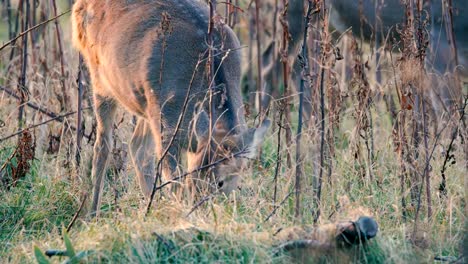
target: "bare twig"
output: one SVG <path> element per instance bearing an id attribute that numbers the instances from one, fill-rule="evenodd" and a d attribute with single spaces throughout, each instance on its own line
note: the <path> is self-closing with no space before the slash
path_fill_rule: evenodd
<path id="1" fill-rule="evenodd" d="M 468 104 L 468 97 L 467 97 L 460 111 L 461 115 L 459 120 L 459 124 L 454 128 L 451 134 L 451 139 L 447 149 L 445 152 L 444 162 L 443 163 L 441 171 L 442 182 L 440 183 L 439 190 L 442 194 L 446 194 L 446 177 L 445 173 L 450 161 L 454 162 L 454 160 L 452 161 L 453 157 L 451 153 L 453 149 L 453 145 L 456 139 L 465 116 L 466 112 L 466 108 Z"/>
<path id="2" fill-rule="evenodd" d="M 248 88 L 247 92 L 248 96 L 249 108 L 248 108 L 250 111 L 255 108 L 255 103 L 254 80 L 253 67 L 248 67 L 247 77 L 248 79 Z M 249 31 L 248 53 L 248 61 L 251 62 L 254 60 L 253 55 L 254 38 L 255 28 L 254 20 L 255 16 L 251 13 L 254 11 L 250 10 L 249 21 L 249 28 L 248 33 Z"/>
<path id="3" fill-rule="evenodd" d="M 12 17 L 11 6 L 11 2 L 10 0 L 6 0 L 7 19 L 8 21 L 8 31 L 9 35 L 8 35 L 10 39 L 14 37 L 14 35 L 11 21 Z"/>
<path id="4" fill-rule="evenodd" d="M 28 59 L 28 51 L 27 47 L 28 41 L 28 36 L 26 33 L 23 37 L 22 50 L 22 63 L 21 74 L 20 79 L 18 83 L 18 91 L 20 95 L 18 113 L 18 129 L 22 128 L 24 121 L 24 103 L 26 100 L 26 96 L 29 92 L 26 86 L 26 75 Z M 21 11 L 24 17 L 24 20 L 22 23 L 24 31 L 28 29 L 29 25 L 30 4 L 29 0 L 25 0 L 26 10 L 26 15 L 24 16 L 24 5 Z"/>
<path id="5" fill-rule="evenodd" d="M 60 115 L 47 109 L 30 102 L 25 102 L 25 106 L 26 105 L 31 108 L 40 112 L 51 118 L 50 120 L 45 123 L 48 123 L 52 121 L 55 121 L 63 123 L 65 121 L 64 117 L 71 115 L 71 112 Z M 19 100 L 20 97 L 13 91 L 12 90 L 2 86 L 0 86 L 0 90 L 2 90 L 7 94 L 12 97 Z M 90 140 L 92 135 L 83 134 L 83 135 L 86 139 Z M 82 108 L 82 110 L 88 110 L 92 109 L 92 105 L 88 107 Z M 73 126 L 68 126 L 72 131 L 76 131 L 76 128 Z M 2 140 L 4 139 L 0 139 L 0 143 Z"/>
<path id="6" fill-rule="evenodd" d="M 18 149 L 19 148 L 15 148 L 15 150 L 13 152 L 7 159 L 0 169 L 0 176 L 2 176 L 2 173 L 4 169 L 9 165 L 7 164 L 10 164 L 12 159 L 16 156 Z"/>
<path id="7" fill-rule="evenodd" d="M 279 171 L 280 171 L 282 158 L 281 157 L 281 136 L 282 126 L 284 111 L 283 107 L 280 107 L 279 111 L 280 111 L 279 115 L 278 128 L 277 143 L 276 158 L 276 162 L 274 178 L 274 190 L 273 199 L 275 205 L 276 203 L 278 185 L 278 181 Z"/>
<path id="8" fill-rule="evenodd" d="M 307 12 L 304 18 L 304 27 L 302 47 L 301 54 L 301 63 L 302 71 L 300 85 L 299 101 L 298 118 L 298 125 L 296 137 L 296 182 L 295 187 L 296 197 L 296 201 L 295 216 L 298 220 L 300 216 L 300 195 L 301 185 L 302 171 L 303 169 L 302 164 L 303 158 L 301 150 L 301 144 L 303 121 L 304 88 L 307 82 L 308 84 L 309 70 L 308 49 L 307 45 L 308 31 L 310 20 L 314 4 L 313 4 L 312 0 L 308 0 L 308 7 Z"/>
<path id="9" fill-rule="evenodd" d="M 215 84 L 214 83 L 214 56 L 213 52 L 214 48 L 214 26 L 215 20 L 214 22 L 215 17 L 217 2 L 216 0 L 208 0 L 209 8 L 209 12 L 208 35 L 208 55 L 207 68 L 208 80 L 210 80 L 208 88 L 209 96 L 209 134 L 209 138 L 211 138 L 214 125 L 216 118 L 214 115 L 215 104 L 213 98 Z"/>
<path id="10" fill-rule="evenodd" d="M 426 162 L 424 167 L 424 171 L 421 176 L 424 177 L 424 176 L 430 168 L 430 162 L 429 162 L 432 158 L 437 145 L 438 145 L 439 139 L 443 132 L 447 127 L 448 126 L 445 126 L 441 128 L 441 129 L 435 136 L 433 145 L 431 151 L 427 153 Z M 412 233 L 413 238 L 416 236 L 418 224 L 418 220 L 421 206 L 421 201 L 423 185 L 422 183 L 418 191 L 417 205 L 416 208 L 414 224 L 413 231 L 413 235 Z"/>
<path id="11" fill-rule="evenodd" d="M 158 190 L 157 185 L 158 180 L 161 175 L 160 170 L 162 163 L 164 159 L 168 153 L 177 135 L 186 112 L 188 103 L 193 85 L 192 85 L 199 67 L 200 65 L 200 59 L 196 65 L 186 94 L 182 108 L 182 112 L 180 114 L 174 131 L 172 137 L 169 142 L 163 153 L 159 159 L 156 169 L 156 176 L 154 182 L 150 199 L 147 206 L 146 215 L 148 215 L 151 209 L 151 207 L 156 191 Z"/>
<path id="12" fill-rule="evenodd" d="M 83 124 L 84 124 L 82 119 L 83 109 L 83 103 L 82 105 L 83 97 L 83 93 L 82 76 L 83 58 L 80 53 L 79 58 L 79 66 L 77 80 L 78 92 L 77 109 L 77 113 L 76 136 L 76 144 L 75 159 L 77 168 L 79 167 L 81 159 L 81 146 L 83 135 Z"/>
<path id="13" fill-rule="evenodd" d="M 323 53 L 325 52 L 322 48 L 321 57 L 322 55 L 322 60 L 320 72 L 320 85 L 319 89 L 320 99 L 320 126 L 319 130 L 320 136 L 320 161 L 319 174 L 317 186 L 315 192 L 315 204 L 314 223 L 318 223 L 317 222 L 320 216 L 321 197 L 323 177 L 324 164 L 325 154 L 325 99 L 324 91 L 325 87 L 325 63 L 326 55 Z M 321 2 L 322 8 L 325 3 Z M 325 9 L 323 12 L 327 12 Z"/>
<path id="14" fill-rule="evenodd" d="M 66 229 L 67 233 L 70 231 L 77 219 L 85 204 L 88 197 L 88 193 L 84 193 L 82 201 L 78 209 L 74 215 L 71 221 L 67 227 Z"/>
<path id="15" fill-rule="evenodd" d="M 19 29 L 19 21 L 21 12 L 18 11 L 23 9 L 23 2 L 25 1 L 18 1 L 18 5 L 15 20 L 15 26 L 14 33 L 12 30 L 12 36 L 16 35 Z M 15 52 L 16 50 L 14 45 L 10 51 L 9 61 L 11 62 L 13 59 L 15 55 Z M 9 72 L 9 70 L 12 64 L 10 63 L 7 68 L 5 72 Z M 10 43 L 13 44 L 15 44 L 17 39 L 20 37 L 18 37 L 12 42 Z M 0 48 L 0 52 L 2 49 L 3 48 Z"/>
<path id="16" fill-rule="evenodd" d="M 284 199 L 277 205 L 276 204 L 272 212 L 267 216 L 263 222 L 264 223 L 268 221 L 276 212 L 287 200 L 291 195 L 295 193 L 295 192 L 291 191 L 293 192 L 288 193 Z"/>
<path id="17" fill-rule="evenodd" d="M 262 90 L 263 86 L 262 67 L 262 59 L 261 40 L 260 17 L 259 13 L 260 7 L 260 2 L 259 0 L 255 0 L 255 4 L 256 24 L 256 34 L 257 56 L 257 73 L 258 77 L 257 88 L 257 102 L 258 106 L 259 124 L 262 124 L 264 118 L 264 114 L 262 108 Z"/>
<path id="18" fill-rule="evenodd" d="M 61 100 L 62 106 L 62 110 L 66 110 L 68 105 L 69 98 L 67 92 L 65 79 L 66 77 L 64 63 L 65 65 L 62 41 L 59 24 L 57 19 L 53 21 L 55 22 L 56 35 L 58 44 L 61 74 L 61 79 L 60 77 L 61 82 L 62 92 Z M 56 0 L 52 0 L 52 4 L 54 15 L 57 16 L 57 9 Z"/>
<path id="19" fill-rule="evenodd" d="M 281 168 L 281 164 L 282 160 L 281 155 L 281 136 L 282 126 L 284 114 L 284 107 L 282 106 L 280 100 L 279 109 L 278 131 L 277 140 L 276 163 L 275 169 L 274 182 L 274 188 L 273 201 L 276 206 L 277 193 L 278 186 L 278 175 Z M 275 3 L 273 17 L 273 40 L 272 44 L 273 56 L 272 60 L 274 67 L 273 71 L 276 71 L 272 75 L 272 80 L 270 86 L 271 86 L 270 91 L 277 90 L 277 82 L 278 78 L 276 73 L 279 71 L 278 56 L 276 49 L 277 37 L 277 19 L 276 19 L 279 9 L 278 4 L 278 0 L 275 0 Z M 269 108 L 269 106 L 267 105 L 264 107 Z M 271 96 L 268 93 L 267 96 Z"/>
<path id="20" fill-rule="evenodd" d="M 188 176 L 197 172 L 208 169 L 217 165 L 231 158 L 241 156 L 246 153 L 246 149 L 242 151 L 238 152 L 229 157 L 225 157 L 215 161 L 209 164 L 201 166 L 189 172 L 187 172 L 177 177 L 173 178 L 173 179 L 162 184 L 154 188 L 154 192 L 155 192 L 173 183 L 177 183 L 181 180 L 185 179 Z"/>
<path id="21" fill-rule="evenodd" d="M 63 250 L 49 249 L 44 252 L 45 255 L 50 258 L 51 257 L 61 257 L 69 255 L 67 250 Z"/>
<path id="22" fill-rule="evenodd" d="M 17 40 L 30 32 L 35 30 L 44 25 L 56 20 L 64 15 L 65 15 L 71 12 L 71 10 L 68 10 L 56 16 L 38 24 L 22 32 L 15 37 L 11 39 L 0 47 L 0 51 L 9 46 L 14 44 Z"/>
<path id="23" fill-rule="evenodd" d="M 173 251 L 174 250 L 174 246 L 170 244 L 169 244 L 168 240 L 157 233 L 155 232 L 151 233 L 156 236 L 159 241 L 163 243 L 166 248 L 170 251 Z"/>
<path id="24" fill-rule="evenodd" d="M 54 118 L 49 119 L 40 123 L 32 125 L 26 128 L 16 132 L 10 135 L 3 138 L 0 138 L 0 142 L 2 142 L 6 140 L 19 135 L 23 133 L 24 131 L 32 129 L 46 124 L 51 122 L 59 120 L 72 115 L 76 114 L 76 111 L 72 111 L 61 115 Z M 92 109 L 89 107 L 87 108 L 83 108 L 86 109 Z"/>
<path id="25" fill-rule="evenodd" d="M 324 88 L 325 70 L 322 66 L 321 70 L 320 95 L 320 107 L 321 111 L 320 126 L 320 163 L 318 183 L 317 185 L 315 201 L 315 206 L 314 223 L 316 223 L 320 216 L 320 206 L 321 196 L 323 177 L 323 173 L 325 153 L 324 154 L 325 148 L 325 115 Z"/>
<path id="26" fill-rule="evenodd" d="M 25 102 L 25 104 L 31 108 L 40 112 L 52 118 L 55 118 L 56 121 L 62 122 L 64 121 L 63 118 L 56 113 L 51 111 L 47 109 L 30 102 Z M 0 85 L 0 90 L 4 91 L 5 93 L 14 98 L 18 100 L 20 100 L 20 96 L 19 96 L 12 90 L 8 88 L 1 86 Z"/>
<path id="27" fill-rule="evenodd" d="M 280 19 L 280 23 L 282 27 L 282 39 L 281 44 L 280 59 L 282 63 L 283 73 L 282 71 L 283 79 L 283 84 L 284 88 L 281 105 L 283 109 L 286 121 L 284 125 L 285 127 L 285 135 L 287 144 L 290 145 L 292 142 L 292 138 L 290 108 L 290 101 L 289 80 L 290 70 L 289 57 L 288 50 L 290 37 L 288 19 L 287 20 L 288 14 L 289 0 L 283 0 L 283 9 L 281 13 Z M 292 167 L 292 159 L 291 154 L 289 151 L 286 152 L 287 166 L 290 170 Z"/>
<path id="28" fill-rule="evenodd" d="M 202 205 L 206 202 L 210 200 L 214 197 L 214 194 L 210 194 L 204 197 L 198 202 L 197 203 L 190 211 L 186 216 L 187 217 L 188 217 Z"/>

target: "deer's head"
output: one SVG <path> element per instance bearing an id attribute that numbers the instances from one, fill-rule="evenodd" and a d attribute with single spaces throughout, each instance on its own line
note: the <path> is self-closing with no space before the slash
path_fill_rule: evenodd
<path id="1" fill-rule="evenodd" d="M 210 136 L 207 121 L 196 125 L 195 136 L 197 144 L 196 151 L 189 155 L 188 160 L 188 171 L 196 171 L 193 176 L 195 179 L 195 186 L 200 189 L 207 188 L 211 192 L 217 191 L 228 194 L 238 187 L 242 173 L 246 169 L 248 162 L 256 157 L 263 143 L 267 131 L 271 123 L 269 120 L 265 120 L 259 127 L 246 129 L 238 131 L 228 131 L 221 126 L 215 126 Z M 200 170 L 196 169 L 204 168 Z"/>

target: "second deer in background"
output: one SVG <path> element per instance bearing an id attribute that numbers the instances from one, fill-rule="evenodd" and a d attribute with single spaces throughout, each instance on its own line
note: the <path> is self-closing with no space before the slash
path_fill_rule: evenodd
<path id="1" fill-rule="evenodd" d="M 428 55 L 426 61 L 426 69 L 438 76 L 440 80 L 447 77 L 450 81 L 433 81 L 429 92 L 437 97 L 431 100 L 436 109 L 450 109 L 460 101 L 461 93 L 456 78 L 452 77 L 455 72 L 465 77 L 468 75 L 465 67 L 468 54 L 468 38 L 465 34 L 468 30 L 468 20 L 461 15 L 468 11 L 466 5 L 462 5 L 459 1 L 454 1 L 454 6 L 449 10 L 445 0 L 431 1 L 431 5 L 429 17 L 431 22 Z M 337 0 L 326 1 L 330 14 L 330 25 L 340 33 L 346 32 L 349 28 L 357 38 L 361 36 L 367 41 L 375 40 L 376 36 L 388 36 L 389 32 L 398 39 L 397 28 L 405 23 L 405 7 L 400 0 L 387 0 L 379 1 L 367 0 L 359 1 Z M 291 80 L 293 87 L 299 83 L 301 70 L 296 58 L 299 52 L 305 11 L 304 1 L 289 1 L 287 20 L 289 27 L 290 39 L 288 52 L 292 75 Z M 273 61 L 273 53 L 279 51 L 274 49 L 271 41 L 262 54 L 264 65 L 263 77 L 265 81 L 263 108 L 265 108 L 270 104 L 271 96 L 276 91 L 273 87 L 279 84 L 273 84 L 273 75 L 277 73 L 275 64 L 280 64 L 279 59 Z M 306 120 L 310 119 L 312 108 L 311 91 L 305 91 L 305 100 L 306 98 L 304 113 Z M 455 45 L 458 51 L 453 53 L 451 38 L 451 25 L 456 40 Z M 449 13 L 453 18 L 453 24 L 448 22 L 450 17 Z M 384 38 L 378 38 L 381 42 Z M 437 111 L 440 115 L 443 111 Z"/>

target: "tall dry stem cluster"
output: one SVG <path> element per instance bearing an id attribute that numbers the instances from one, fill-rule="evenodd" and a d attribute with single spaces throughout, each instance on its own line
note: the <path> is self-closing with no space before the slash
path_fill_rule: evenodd
<path id="1" fill-rule="evenodd" d="M 398 142 L 396 150 L 400 158 L 401 166 L 401 180 L 402 196 L 406 193 L 406 186 L 409 186 L 411 197 L 410 201 L 411 207 L 415 212 L 414 217 L 416 218 L 415 231 L 416 229 L 424 184 L 426 184 L 427 208 L 428 217 L 431 217 L 431 200 L 428 163 L 430 162 L 429 151 L 429 140 L 427 119 L 429 111 L 427 111 L 427 88 L 429 84 L 425 82 L 425 52 L 428 46 L 427 22 L 420 2 L 414 3 L 409 0 L 406 4 L 406 21 L 399 32 L 401 39 L 402 47 L 402 55 L 397 64 L 400 80 L 395 84 L 397 87 L 397 94 L 401 109 L 395 126 L 399 129 L 398 136 Z M 402 197 L 402 210 L 404 218 L 407 216 L 406 197 Z M 432 139 L 435 140 L 434 134 Z"/>

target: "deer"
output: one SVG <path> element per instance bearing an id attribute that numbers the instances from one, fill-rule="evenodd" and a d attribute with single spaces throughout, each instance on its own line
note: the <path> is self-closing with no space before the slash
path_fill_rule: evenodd
<path id="1" fill-rule="evenodd" d="M 367 41 L 376 36 L 386 35 L 390 32 L 395 32 L 396 27 L 405 22 L 405 7 L 401 0 L 364 0 L 360 1 L 340 0 L 330 0 L 325 2 L 327 8 L 330 12 L 330 25 L 337 33 L 341 34 L 350 31 L 357 37 L 363 37 Z M 449 28 L 443 10 L 445 1 L 432 1 L 430 13 L 431 22 L 430 29 L 430 54 L 426 61 L 426 68 L 438 75 L 450 74 L 456 71 L 465 79 L 468 75 L 466 67 L 468 55 L 468 38 L 465 33 L 468 29 L 468 21 L 463 15 L 468 11 L 468 7 L 459 1 L 453 1 L 453 31 L 456 41 L 458 60 L 452 53 L 450 45 L 451 38 L 448 32 Z M 287 19 L 290 34 L 288 50 L 292 84 L 293 87 L 299 83 L 301 71 L 297 58 L 300 48 L 304 26 L 305 1 L 289 1 Z M 263 93 L 272 94 L 272 78 L 279 66 L 274 65 L 281 62 L 272 60 L 273 53 L 278 51 L 273 50 L 272 40 L 262 53 L 264 65 L 262 74 L 266 85 Z M 433 86 L 431 90 L 441 99 L 432 101 L 441 101 L 448 106 L 453 105 L 461 98 L 460 91 L 456 91 L 454 82 L 449 82 L 441 87 Z M 312 106 L 310 98 L 312 92 L 306 90 L 304 94 L 305 98 L 304 113 L 306 120 L 310 118 Z M 264 94 L 264 102 L 262 108 L 267 108 L 271 97 Z M 361 30 L 361 21 L 363 25 Z"/>
<path id="2" fill-rule="evenodd" d="M 452 74 L 457 71 L 463 79 L 468 76 L 468 72 L 466 68 L 468 55 L 468 38 L 466 35 L 468 28 L 468 20 L 463 16 L 468 11 L 468 7 L 460 1 L 453 1 L 451 9 L 449 11 L 448 1 L 442 0 L 431 0 L 429 6 L 425 6 L 425 10 L 421 19 L 429 19 L 429 40 L 428 55 L 426 59 L 426 69 L 437 75 L 441 75 Z M 384 36 L 390 33 L 397 33 L 396 29 L 405 22 L 405 8 L 404 1 L 396 0 L 363 0 L 361 5 L 359 1 L 331 0 L 330 16 L 333 26 L 340 32 L 344 32 L 347 28 L 351 28 L 352 32 L 357 36 L 361 35 L 368 40 L 374 33 L 375 37 Z M 444 105 L 449 107 L 457 103 L 462 96 L 456 88 L 455 79 L 446 84 L 438 87 L 434 85 L 431 89 L 440 99 Z M 451 12 L 453 17 L 452 26 L 448 22 L 448 12 Z M 457 47 L 456 54 L 452 51 L 451 42 Z M 455 36 L 455 41 L 452 40 L 451 32 Z M 416 1 L 412 7 L 416 9 Z M 359 17 L 362 12 L 363 20 Z"/>
<path id="3" fill-rule="evenodd" d="M 91 175 L 93 186 L 91 216 L 99 215 L 105 174 L 112 145 L 112 128 L 117 108 L 123 108 L 138 118 L 128 147 L 141 191 L 146 199 L 150 199 L 156 181 L 157 165 L 161 165 L 162 177 L 169 182 L 183 169 L 181 154 L 187 153 L 186 171 L 191 172 L 192 191 L 202 191 L 201 186 L 208 186 L 210 191 L 228 194 L 238 187 L 242 171 L 248 164 L 248 160 L 256 157 L 271 122 L 266 119 L 257 128 L 247 128 L 240 86 L 241 60 L 239 39 L 229 27 L 220 23 L 214 23 L 211 37 L 213 42 L 209 44 L 208 30 L 210 21 L 208 4 L 192 0 L 143 0 L 139 1 L 117 0 L 110 1 L 94 0 L 77 0 L 72 9 L 72 34 L 74 46 L 82 55 L 90 73 L 95 115 L 97 122 L 97 132 L 93 155 Z M 207 72 L 206 61 L 211 61 L 212 79 Z M 211 47 L 211 60 L 208 51 Z"/>

